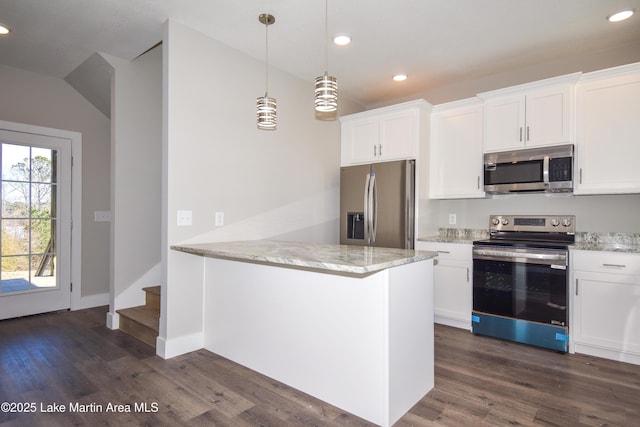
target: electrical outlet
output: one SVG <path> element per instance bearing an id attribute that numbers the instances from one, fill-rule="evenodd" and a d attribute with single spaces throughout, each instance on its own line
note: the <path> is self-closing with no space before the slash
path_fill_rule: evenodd
<path id="1" fill-rule="evenodd" d="M 449 214 L 449 225 L 455 225 L 457 221 L 456 214 Z"/>
<path id="2" fill-rule="evenodd" d="M 179 210 L 181 211 L 177 211 L 177 225 L 180 226 L 191 226 L 192 224 L 192 211 L 188 210 Z"/>
<path id="3" fill-rule="evenodd" d="M 111 212 L 109 211 L 95 211 L 94 214 L 94 222 L 110 222 L 111 220 Z"/>
<path id="4" fill-rule="evenodd" d="M 215 212 L 215 226 L 223 226 L 224 224 L 224 212 Z"/>

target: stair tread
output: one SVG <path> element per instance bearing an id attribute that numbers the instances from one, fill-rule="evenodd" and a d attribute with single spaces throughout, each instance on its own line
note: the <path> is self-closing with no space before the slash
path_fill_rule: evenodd
<path id="1" fill-rule="evenodd" d="M 159 295 L 161 294 L 161 286 L 153 286 L 149 287 L 146 287 L 142 289 L 143 291 L 154 294 Z"/>
<path id="2" fill-rule="evenodd" d="M 138 306 L 129 308 L 116 310 L 118 314 L 119 314 L 137 322 L 154 330 L 159 332 L 159 322 L 160 314 L 157 310 L 151 309 L 146 306 Z"/>

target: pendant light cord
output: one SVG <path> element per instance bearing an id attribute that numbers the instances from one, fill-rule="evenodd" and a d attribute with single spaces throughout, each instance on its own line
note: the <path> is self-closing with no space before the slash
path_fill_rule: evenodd
<path id="1" fill-rule="evenodd" d="M 328 75 L 328 0 L 325 0 L 325 75 Z"/>
<path id="2" fill-rule="evenodd" d="M 266 56 L 265 63 L 265 97 L 268 96 L 268 86 L 269 76 L 268 71 L 269 59 L 268 38 L 268 28 L 269 26 L 268 19 L 267 17 L 265 24 L 265 53 L 266 51 L 265 58 Z"/>

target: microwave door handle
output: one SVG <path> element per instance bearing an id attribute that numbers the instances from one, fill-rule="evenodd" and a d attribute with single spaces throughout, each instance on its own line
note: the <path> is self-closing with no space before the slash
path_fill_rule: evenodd
<path id="1" fill-rule="evenodd" d="M 548 155 L 545 155 L 543 161 L 543 181 L 547 186 L 549 183 L 549 160 L 550 160 Z"/>

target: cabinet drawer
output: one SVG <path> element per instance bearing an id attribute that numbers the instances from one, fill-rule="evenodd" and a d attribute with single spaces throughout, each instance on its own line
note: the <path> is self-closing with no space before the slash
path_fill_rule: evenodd
<path id="1" fill-rule="evenodd" d="M 450 259 L 465 260 L 472 261 L 472 245 L 465 243 L 454 243 L 432 242 L 417 242 L 416 247 L 418 250 L 422 250 L 438 252 L 438 258 L 443 259 Z"/>
<path id="2" fill-rule="evenodd" d="M 573 269 L 577 271 L 588 271 L 606 273 L 632 275 L 640 275 L 640 254 L 632 253 L 600 252 L 601 251 L 573 251 Z"/>

